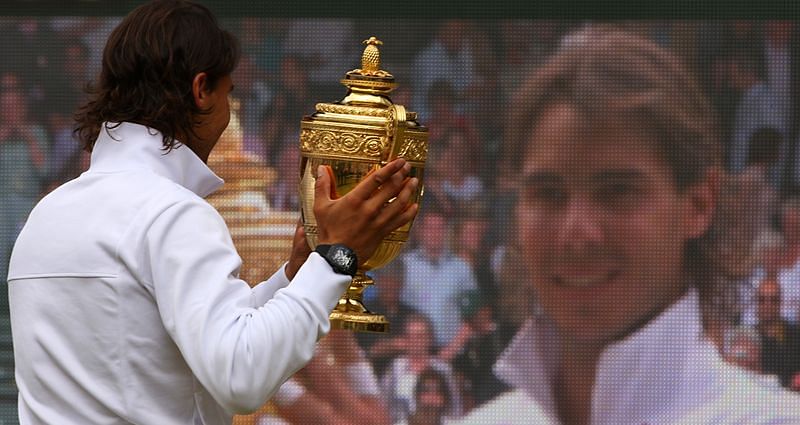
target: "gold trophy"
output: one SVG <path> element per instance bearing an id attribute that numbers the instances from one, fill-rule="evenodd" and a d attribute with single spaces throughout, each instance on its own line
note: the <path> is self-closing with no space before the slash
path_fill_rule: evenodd
<path id="1" fill-rule="evenodd" d="M 366 46 L 362 56 L 361 68 L 347 72 L 340 82 L 348 88 L 347 95 L 338 103 L 317 103 L 315 114 L 303 117 L 300 131 L 301 172 L 300 195 L 303 222 L 309 245 L 314 249 L 318 243 L 317 224 L 313 211 L 316 171 L 319 165 L 326 165 L 332 168 L 336 194 L 342 196 L 349 193 L 365 176 L 401 156 L 412 166 L 410 177 L 417 177 L 420 183 L 417 190 L 412 196 L 412 202 L 419 202 L 423 192 L 423 173 L 427 152 L 428 130 L 416 123 L 416 112 L 406 111 L 404 106 L 394 104 L 387 95 L 397 87 L 392 74 L 380 69 L 380 53 L 377 47 L 383 43 L 373 36 L 363 42 Z M 395 258 L 408 238 L 413 220 L 386 237 L 371 257 L 360 266 L 357 273 L 330 316 L 331 327 L 366 332 L 388 332 L 389 324 L 384 315 L 371 312 L 363 305 L 362 294 L 366 287 L 375 283 L 364 272 L 383 266 Z"/>

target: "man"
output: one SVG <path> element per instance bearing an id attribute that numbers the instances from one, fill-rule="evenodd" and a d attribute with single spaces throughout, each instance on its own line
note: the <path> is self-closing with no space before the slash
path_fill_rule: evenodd
<path id="1" fill-rule="evenodd" d="M 444 425 L 453 423 L 447 417 L 447 413 L 453 402 L 453 398 L 445 375 L 433 368 L 427 368 L 420 373 L 414 386 L 414 401 L 415 409 L 406 420 L 398 422 L 396 425 Z"/>
<path id="2" fill-rule="evenodd" d="M 359 344 L 366 353 L 371 362 L 376 374 L 380 378 L 391 363 L 393 359 L 405 353 L 408 349 L 407 340 L 401 332 L 393 332 L 405 328 L 406 320 L 419 312 L 409 305 L 402 299 L 401 294 L 405 277 L 405 265 L 400 261 L 394 261 L 370 272 L 373 276 L 377 284 L 374 289 L 377 295 L 374 301 L 368 303 L 369 308 L 373 311 L 384 315 L 390 324 L 390 334 L 372 333 L 358 333 L 356 337 Z"/>
<path id="3" fill-rule="evenodd" d="M 481 292 L 476 290 L 470 290 L 460 294 L 459 301 L 461 320 L 461 326 L 457 335 L 448 345 L 442 348 L 438 354 L 441 359 L 451 364 L 455 372 L 462 382 L 468 395 L 467 406 L 478 406 L 507 390 L 507 386 L 494 375 L 492 368 L 498 357 L 509 341 L 503 339 L 504 335 L 499 330 L 494 318 L 494 314 L 492 306 Z"/>
<path id="4" fill-rule="evenodd" d="M 538 306 L 494 367 L 499 377 L 515 389 L 477 409 L 464 423 L 487 424 L 748 424 L 800 423 L 800 399 L 786 392 L 769 391 L 753 383 L 743 371 L 722 361 L 717 350 L 704 333 L 704 314 L 714 320 L 717 272 L 713 226 L 716 208 L 736 208 L 716 205 L 722 161 L 710 106 L 677 58 L 650 41 L 614 29 L 590 27 L 569 37 L 569 42 L 523 84 L 515 101 L 507 139 L 507 166 L 521 175 L 512 249 L 517 250 Z"/>
<path id="5" fill-rule="evenodd" d="M 2 184 L 0 188 L 0 275 L 6 276 L 9 256 L 20 227 L 40 196 L 47 174 L 47 150 L 48 136 L 45 128 L 34 123 L 29 114 L 29 101 L 21 86 L 20 75 L 12 72 L 5 72 L 0 75 L 0 180 Z"/>
<path id="6" fill-rule="evenodd" d="M 458 311 L 458 295 L 464 290 L 476 289 L 477 285 L 473 271 L 468 263 L 452 253 L 448 241 L 448 226 L 444 213 L 435 209 L 429 209 L 421 218 L 416 230 L 420 236 L 420 247 L 405 254 L 402 258 L 405 265 L 405 277 L 401 297 L 404 301 L 431 319 L 434 328 L 435 346 L 442 347 L 449 343 L 457 334 L 460 326 L 460 319 Z"/>
<path id="7" fill-rule="evenodd" d="M 789 386 L 791 378 L 800 370 L 800 331 L 797 326 L 787 321 L 781 317 L 781 308 L 782 298 L 780 285 L 774 279 L 764 279 L 759 286 L 756 295 L 758 322 L 756 326 L 761 344 L 761 369 L 766 373 L 777 375 L 782 385 Z"/>
<path id="8" fill-rule="evenodd" d="M 229 121 L 228 93 L 234 88 L 230 76 L 238 60 L 238 44 L 205 7 L 183 0 L 163 0 L 144 4 L 129 14 L 108 38 L 98 85 L 78 116 L 77 134 L 92 154 L 90 170 L 49 194 L 36 206 L 17 241 L 10 264 L 9 287 L 21 423 L 60 424 L 222 424 L 231 422 L 232 414 L 257 410 L 286 379 L 311 359 L 316 342 L 330 330 L 328 315 L 354 273 L 356 262 L 368 259 L 386 234 L 410 220 L 418 208 L 408 202 L 417 182 L 406 177 L 411 167 L 395 160 L 338 200 L 330 200 L 330 175 L 320 166 L 314 209 L 319 227 L 319 244 L 341 244 L 311 254 L 301 229 L 296 232 L 291 259 L 281 271 L 252 289 L 237 276 L 241 263 L 221 216 L 202 199 L 223 183 L 204 163 Z"/>
<path id="9" fill-rule="evenodd" d="M 428 102 L 430 88 L 438 81 L 446 81 L 453 88 L 456 99 L 463 99 L 468 91 L 479 84 L 479 77 L 475 69 L 475 55 L 468 39 L 462 36 L 470 31 L 467 21 L 457 19 L 449 19 L 437 27 L 435 38 L 414 57 L 412 69 L 414 73 L 412 80 L 414 81 L 413 104 L 421 117 L 431 116 L 431 106 Z M 464 101 L 456 102 L 456 110 L 461 111 L 464 107 Z"/>

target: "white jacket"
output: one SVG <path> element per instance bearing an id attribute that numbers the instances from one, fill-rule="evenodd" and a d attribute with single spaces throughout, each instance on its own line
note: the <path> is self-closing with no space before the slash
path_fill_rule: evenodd
<path id="1" fill-rule="evenodd" d="M 800 396 L 781 389 L 767 386 L 747 372 L 724 362 L 712 344 L 703 335 L 700 318 L 698 296 L 694 290 L 633 334 L 605 349 L 598 364 L 592 396 L 591 425 L 660 424 L 691 425 L 800 424 Z M 543 318 L 534 318 L 524 326 L 495 366 L 496 374 L 515 388 L 472 412 L 462 423 L 486 425 L 559 424 L 551 389 L 551 385 L 558 353 L 556 334 Z"/>
<path id="2" fill-rule="evenodd" d="M 237 277 L 241 263 L 224 220 L 203 198 L 223 183 L 186 145 L 165 154 L 159 133 L 137 124 L 125 123 L 107 134 L 103 129 L 92 153 L 90 170 L 47 195 L 34 209 L 15 246 L 10 263 L 9 292 L 21 423 L 26 424 L 230 424 L 233 413 L 253 411 L 265 402 L 281 384 L 312 357 L 316 341 L 329 331 L 328 315 L 351 279 L 333 272 L 324 259 L 313 253 L 290 284 L 282 271 L 252 289 Z"/>

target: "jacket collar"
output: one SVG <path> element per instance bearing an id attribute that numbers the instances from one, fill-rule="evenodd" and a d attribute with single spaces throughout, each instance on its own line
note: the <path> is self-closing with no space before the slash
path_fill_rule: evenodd
<path id="1" fill-rule="evenodd" d="M 715 367 L 720 359 L 716 350 L 703 334 L 697 292 L 690 292 L 633 334 L 608 346 L 600 356 L 592 396 L 591 424 L 642 423 L 658 418 L 664 419 L 683 411 L 689 406 L 704 402 L 721 383 L 716 380 Z M 525 324 L 495 365 L 495 374 L 513 387 L 523 390 L 553 418 L 557 417 L 552 391 L 552 382 L 559 354 L 558 337 L 553 325 L 544 317 L 534 317 Z"/>
<path id="2" fill-rule="evenodd" d="M 168 153 L 162 149 L 162 136 L 160 132 L 140 124 L 124 122 L 115 127 L 110 123 L 104 123 L 93 149 L 89 171 L 97 173 L 127 171 L 137 169 L 148 169 L 190 190 L 201 197 L 205 197 L 217 190 L 224 182 L 188 147 L 178 142 L 175 148 Z"/>

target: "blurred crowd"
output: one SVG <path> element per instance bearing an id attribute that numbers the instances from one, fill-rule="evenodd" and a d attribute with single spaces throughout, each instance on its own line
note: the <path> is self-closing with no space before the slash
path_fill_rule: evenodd
<path id="1" fill-rule="evenodd" d="M 382 68 L 394 74 L 400 86 L 391 99 L 418 113 L 420 122 L 430 127 L 429 157 L 425 172 L 425 197 L 408 245 L 399 259 L 374 273 L 377 285 L 367 291 L 366 305 L 389 318 L 393 331 L 387 335 L 335 333 L 321 345 L 317 358 L 279 391 L 271 411 L 256 419 L 263 424 L 285 421 L 303 423 L 308 417 L 329 418 L 331 423 L 445 423 L 488 401 L 508 388 L 493 373 L 492 364 L 536 306 L 529 285 L 515 267 L 521 261 L 505 237 L 514 232 L 511 216 L 518 171 L 510 168 L 501 154 L 507 112 L 515 107 L 509 101 L 522 79 L 561 46 L 572 41 L 566 35 L 586 23 L 577 21 L 480 20 L 392 20 L 388 24 L 346 19 L 274 19 L 225 18 L 222 23 L 239 36 L 244 54 L 234 78 L 243 147 L 279 172 L 266 194 L 271 210 L 298 210 L 296 191 L 300 117 L 314 112 L 314 103 L 341 100 L 346 90 L 338 82 L 346 71 L 359 67 L 362 40 L 374 34 L 382 39 Z M 676 50 L 694 71 L 718 113 L 730 177 L 723 185 L 723 194 L 740 207 L 720 213 L 726 223 L 724 259 L 730 291 L 720 295 L 721 312 L 713 329 L 724 357 L 748 369 L 765 384 L 800 390 L 800 135 L 800 27 L 792 21 L 646 21 L 619 24 Z M 97 73 L 105 39 L 118 18 L 0 18 L 0 177 L 0 276 L 5 276 L 8 257 L 16 234 L 36 201 L 54 187 L 74 177 L 88 166 L 88 158 L 72 137 L 72 115 L 85 97 L 84 88 Z M 348 417 L 340 417 L 343 406 L 353 406 Z M 1 302 L 0 311 L 7 317 L 7 302 Z"/>

